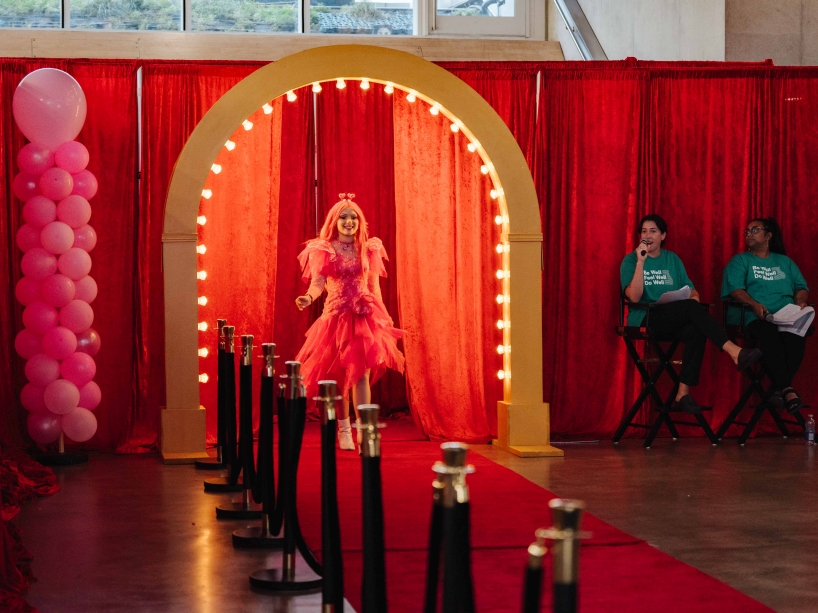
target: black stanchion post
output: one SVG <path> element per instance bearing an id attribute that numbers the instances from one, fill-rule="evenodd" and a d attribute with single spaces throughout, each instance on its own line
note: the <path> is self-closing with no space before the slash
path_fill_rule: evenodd
<path id="1" fill-rule="evenodd" d="M 474 600 L 470 553 L 470 519 L 469 492 L 466 483 L 466 475 L 474 472 L 474 468 L 465 464 L 467 448 L 465 444 L 453 442 L 440 445 L 444 456 L 444 463 L 436 463 L 435 470 L 444 473 L 443 507 L 442 516 L 443 575 L 442 610 L 448 613 L 474 613 Z"/>
<path id="2" fill-rule="evenodd" d="M 536 541 L 528 547 L 529 558 L 525 574 L 523 598 L 522 613 L 541 613 L 542 588 L 544 571 L 544 557 L 547 551 L 545 543 L 543 531 L 539 530 L 536 533 Z"/>
<path id="3" fill-rule="evenodd" d="M 286 472 L 279 484 L 279 502 L 284 504 L 283 517 L 284 537 L 281 568 L 262 569 L 253 573 L 248 577 L 252 588 L 282 592 L 300 592 L 320 589 L 322 585 L 321 566 L 307 546 L 301 533 L 297 513 L 297 472 L 306 417 L 306 401 L 304 389 L 301 383 L 300 362 L 290 361 L 285 363 L 287 374 L 282 376 L 286 381 L 286 395 L 285 412 L 287 447 Z M 296 552 L 299 552 L 309 568 L 296 567 Z M 280 435 L 285 435 L 284 431 L 280 429 Z M 281 414 L 278 419 L 281 425 Z"/>
<path id="4" fill-rule="evenodd" d="M 287 403 L 287 385 L 279 382 L 279 392 L 276 402 L 278 422 L 279 441 L 278 448 L 278 487 L 275 506 L 271 519 L 271 531 L 275 534 L 279 534 L 283 526 L 284 511 L 286 506 L 287 490 L 286 484 L 289 467 L 289 419 Z"/>
<path id="5" fill-rule="evenodd" d="M 335 442 L 337 434 L 337 422 L 336 403 L 343 398 L 338 394 L 336 381 L 325 380 L 318 383 L 319 395 L 316 399 L 320 406 L 322 418 L 321 440 L 322 482 L 322 613 L 342 613 L 344 600 L 343 579 L 343 568 L 337 488 L 337 474 L 335 450 Z"/>
<path id="6" fill-rule="evenodd" d="M 362 609 L 363 613 L 387 613 L 384 523 L 380 458 L 380 440 L 379 405 L 371 404 L 358 405 L 360 423 L 359 427 L 362 433 L 362 504 L 363 526 L 363 558 Z"/>
<path id="7" fill-rule="evenodd" d="M 253 335 L 242 335 L 242 352 L 240 366 L 240 404 L 239 461 L 238 465 L 243 478 L 242 500 L 238 502 L 233 502 L 216 507 L 216 515 L 218 519 L 255 519 L 261 517 L 261 507 L 252 500 L 252 492 L 255 487 L 256 478 L 253 451 L 253 430 L 252 363 Z"/>
<path id="8" fill-rule="evenodd" d="M 580 539 L 585 538 L 586 534 L 580 532 L 580 525 L 582 513 L 585 505 L 582 501 L 565 499 L 553 499 L 549 503 L 552 513 L 553 527 L 544 532 L 545 536 L 553 541 L 552 550 L 553 576 L 553 613 L 576 613 L 578 609 L 578 587 L 579 553 Z"/>
<path id="9" fill-rule="evenodd" d="M 204 492 L 209 493 L 224 493 L 241 492 L 242 486 L 237 480 L 233 481 L 230 473 L 237 464 L 236 443 L 236 396 L 235 392 L 234 327 L 226 325 L 225 319 L 217 322 L 225 322 L 220 328 L 220 357 L 218 379 L 218 401 L 221 408 L 219 415 L 222 422 L 219 427 L 222 440 L 221 455 L 223 462 L 223 467 L 229 472 L 224 476 L 210 478 L 204 481 Z"/>
<path id="10" fill-rule="evenodd" d="M 254 499 L 262 504 L 260 526 L 242 528 L 233 532 L 233 546 L 237 548 L 280 548 L 284 540 L 274 535 L 278 533 L 271 530 L 271 520 L 275 507 L 275 484 L 273 450 L 274 376 L 275 343 L 263 343 L 262 348 L 263 363 L 261 375 L 259 421 L 259 436 L 257 462 L 258 469 L 256 483 L 258 491 L 253 492 Z"/>
<path id="11" fill-rule="evenodd" d="M 208 458 L 195 461 L 195 468 L 202 470 L 219 470 L 225 468 L 223 453 L 225 444 L 225 414 L 224 416 L 225 405 L 223 397 L 224 391 L 223 371 L 224 355 L 224 333 L 223 329 L 226 324 L 226 319 L 217 319 L 218 334 L 217 365 L 217 452 L 216 458 Z"/>
<path id="12" fill-rule="evenodd" d="M 440 580 L 440 568 L 442 541 L 442 525 L 443 491 L 445 486 L 443 473 L 437 473 L 432 485 L 433 501 L 430 529 L 428 552 L 427 570 L 424 613 L 436 613 L 438 604 L 438 592 Z"/>

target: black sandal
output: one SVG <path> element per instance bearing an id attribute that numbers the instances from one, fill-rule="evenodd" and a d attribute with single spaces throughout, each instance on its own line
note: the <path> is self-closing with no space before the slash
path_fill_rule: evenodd
<path id="1" fill-rule="evenodd" d="M 786 409 L 789 414 L 793 415 L 799 411 L 803 406 L 802 400 L 796 391 L 792 387 L 788 387 L 781 390 L 781 394 L 784 399 Z M 791 394 L 795 396 L 789 399 L 785 398 Z"/>

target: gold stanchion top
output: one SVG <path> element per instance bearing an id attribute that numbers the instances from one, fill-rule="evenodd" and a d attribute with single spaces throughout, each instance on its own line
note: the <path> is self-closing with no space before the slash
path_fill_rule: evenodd
<path id="1" fill-rule="evenodd" d="M 274 362 L 276 345 L 273 343 L 262 343 L 262 358 L 264 361 L 262 368 L 262 377 L 268 378 L 272 378 L 275 374 Z"/>
<path id="2" fill-rule="evenodd" d="M 234 353 L 234 337 L 235 327 L 226 325 L 223 326 L 224 338 L 224 351 L 227 353 Z"/>
<path id="3" fill-rule="evenodd" d="M 322 422 L 326 424 L 330 421 L 334 421 L 337 419 L 336 406 L 336 401 L 343 399 L 338 393 L 336 380 L 322 380 L 318 382 L 318 395 L 313 399 L 321 405 Z"/>
<path id="4" fill-rule="evenodd" d="M 356 426 L 362 430 L 363 438 L 361 449 L 363 457 L 380 457 L 380 442 L 381 436 L 378 430 L 385 425 L 379 422 L 379 414 L 380 406 L 376 404 L 362 404 L 357 406 L 359 416 L 361 424 Z"/>
<path id="5" fill-rule="evenodd" d="M 528 565 L 530 569 L 538 569 L 543 567 L 544 563 L 544 558 L 547 552 L 544 536 L 538 531 L 535 534 L 537 540 L 528 547 L 529 558 Z"/>
<path id="6" fill-rule="evenodd" d="M 252 366 L 252 359 L 253 343 L 254 335 L 241 335 L 242 351 L 242 366 Z"/>
<path id="7" fill-rule="evenodd" d="M 301 373 L 300 375 L 301 362 L 297 361 L 287 361 L 285 364 L 287 374 L 281 377 L 288 380 L 289 388 L 289 392 L 288 397 L 291 399 L 296 399 L 303 396 L 303 386 L 301 386 Z"/>
<path id="8" fill-rule="evenodd" d="M 585 504 L 582 500 L 555 498 L 548 503 L 551 510 L 555 530 L 571 530 L 575 533 L 578 532 L 581 519 L 582 513 L 585 508 Z"/>
<path id="9" fill-rule="evenodd" d="M 458 442 L 447 442 L 440 445 L 443 452 L 444 463 L 449 467 L 453 468 L 464 467 L 468 448 L 466 444 Z"/>
<path id="10" fill-rule="evenodd" d="M 465 503 L 469 501 L 469 491 L 466 482 L 466 475 L 474 472 L 474 465 L 466 465 L 466 457 L 468 448 L 466 444 L 458 442 L 441 443 L 441 448 L 443 452 L 444 461 L 435 463 L 432 470 L 438 474 L 437 480 L 442 483 L 442 504 L 446 507 L 451 507 L 458 503 Z M 440 487 L 434 484 L 434 488 Z"/>
<path id="11" fill-rule="evenodd" d="M 226 319 L 217 319 L 218 335 L 218 346 L 221 351 L 224 351 L 225 346 L 224 331 L 223 329 L 227 323 Z"/>

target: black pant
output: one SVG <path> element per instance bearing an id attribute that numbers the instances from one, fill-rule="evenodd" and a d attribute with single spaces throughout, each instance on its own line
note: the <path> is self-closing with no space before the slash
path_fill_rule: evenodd
<path id="1" fill-rule="evenodd" d="M 772 374 L 774 388 L 779 390 L 791 386 L 792 381 L 800 366 L 804 356 L 806 343 L 806 338 L 787 332 L 780 332 L 775 324 L 764 320 L 755 320 L 747 325 L 748 331 L 758 342 L 763 355 L 764 364 L 768 367 Z"/>
<path id="2" fill-rule="evenodd" d="M 650 331 L 657 336 L 675 338 L 685 343 L 680 374 L 680 382 L 690 386 L 698 385 L 699 375 L 704 356 L 706 342 L 707 338 L 720 349 L 729 340 L 725 332 L 700 303 L 692 299 L 688 299 L 659 306 L 651 310 L 649 317 Z"/>

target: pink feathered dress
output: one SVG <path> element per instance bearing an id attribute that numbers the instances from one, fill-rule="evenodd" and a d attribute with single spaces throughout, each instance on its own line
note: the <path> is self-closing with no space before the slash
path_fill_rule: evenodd
<path id="1" fill-rule="evenodd" d="M 303 271 L 303 280 L 310 282 L 309 295 L 315 300 L 326 287 L 327 294 L 323 312 L 306 333 L 306 341 L 296 357 L 302 364 L 303 381 L 309 398 L 316 396 L 318 380 L 336 380 L 345 397 L 354 384 L 370 369 L 370 384 L 375 382 L 389 368 L 403 373 L 404 357 L 395 343 L 405 334 L 402 330 L 395 328 L 381 297 L 378 278 L 386 275 L 383 260 L 388 259 L 380 239 L 371 237 L 367 243 L 365 252 L 370 260 L 367 278 L 363 278 L 360 258 L 355 248 L 347 249 L 344 243 L 315 239 L 310 241 L 298 257 Z"/>

